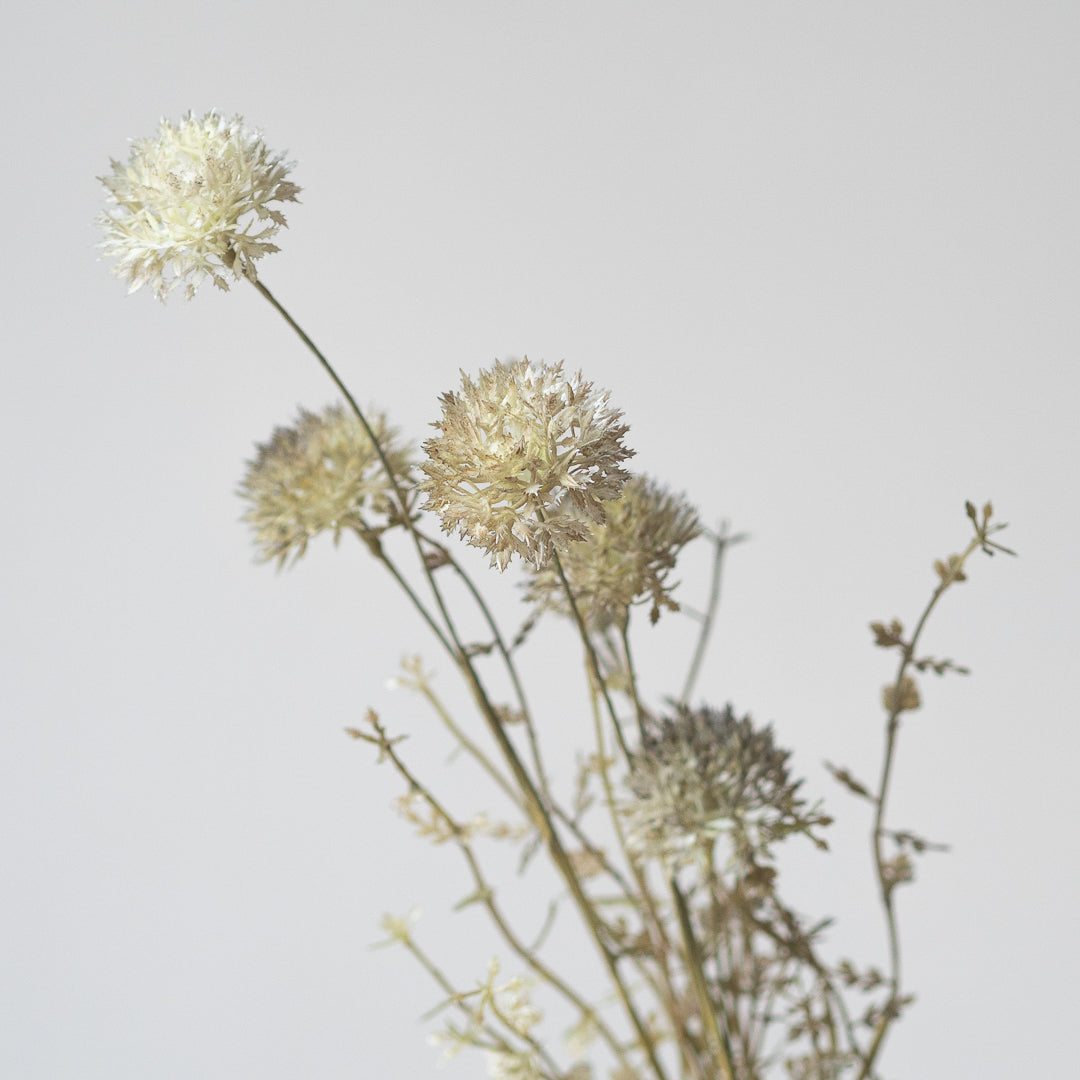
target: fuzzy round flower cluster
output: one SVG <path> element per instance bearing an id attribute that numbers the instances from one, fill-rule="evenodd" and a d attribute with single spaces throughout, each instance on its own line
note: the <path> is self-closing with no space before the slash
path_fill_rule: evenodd
<path id="1" fill-rule="evenodd" d="M 230 287 L 222 271 L 255 279 L 255 260 L 280 249 L 270 241 L 287 219 L 270 203 L 295 200 L 301 188 L 284 178 L 293 165 L 269 151 L 259 134 L 244 127 L 240 115 L 228 120 L 212 110 L 200 119 L 190 113 L 176 126 L 162 119 L 156 138 L 134 140 L 128 162 L 111 161 L 112 174 L 98 178 L 108 191 L 108 209 L 97 218 L 107 237 L 100 246 L 107 256 L 119 259 L 113 272 L 128 281 L 130 293 L 147 284 L 161 301 L 180 283 L 185 281 L 188 300 L 207 277 L 225 291 Z"/>
<path id="2" fill-rule="evenodd" d="M 492 565 L 504 570 L 515 553 L 539 568 L 550 559 L 552 553 L 588 536 L 589 524 L 605 521 L 604 503 L 617 498 L 629 475 L 620 463 L 633 455 L 620 441 L 628 429 L 606 392 L 598 392 L 581 375 L 565 376 L 561 365 L 531 364 L 523 358 L 481 371 L 475 382 L 463 373 L 461 391 L 441 395 L 442 419 L 432 424 L 441 433 L 422 444 L 428 458 L 421 466 L 426 476 L 420 487 L 427 494 L 427 507 L 440 516 L 444 532 L 457 531 L 467 542 L 488 552 Z"/>
<path id="3" fill-rule="evenodd" d="M 290 557 L 295 562 L 304 552 L 310 539 L 323 532 L 332 532 L 337 543 L 343 530 L 352 530 L 372 542 L 398 518 L 391 485 L 374 446 L 358 419 L 340 405 L 331 405 L 318 415 L 301 409 L 295 426 L 276 428 L 269 442 L 259 445 L 240 488 L 240 495 L 251 504 L 243 517 L 254 528 L 256 545 L 264 562 L 277 558 L 279 568 Z M 376 413 L 371 418 L 372 429 L 402 486 L 407 486 L 411 463 L 411 448 L 398 444 L 396 430 L 389 427 L 383 415 Z"/>
<path id="4" fill-rule="evenodd" d="M 626 483 L 620 498 L 607 504 L 605 524 L 592 526 L 588 538 L 572 544 L 560 558 L 576 602 L 587 622 L 595 629 L 604 629 L 613 622 L 624 625 L 631 605 L 648 597 L 652 602 L 650 620 L 656 623 L 662 607 L 678 611 L 678 604 L 670 597 L 674 584 L 667 580 L 681 548 L 701 533 L 696 511 L 680 496 L 674 495 L 646 476 L 635 476 Z M 569 608 L 561 580 L 551 568 L 535 571 L 528 589 L 528 598 L 565 614 Z"/>
<path id="5" fill-rule="evenodd" d="M 623 807 L 628 823 L 628 838 L 635 851 L 676 864 L 691 860 L 724 832 L 730 835 L 736 856 L 747 857 L 766 852 L 771 843 L 795 831 L 810 834 L 812 826 L 830 823 L 815 807 L 809 809 L 797 793 L 802 781 L 791 781 L 788 769 L 789 752 L 775 746 L 771 725 L 757 729 L 749 717 L 737 718 L 729 705 L 721 711 L 705 707 L 696 710 L 680 707 L 673 716 L 655 722 L 632 759 L 627 783 L 634 797 Z"/>

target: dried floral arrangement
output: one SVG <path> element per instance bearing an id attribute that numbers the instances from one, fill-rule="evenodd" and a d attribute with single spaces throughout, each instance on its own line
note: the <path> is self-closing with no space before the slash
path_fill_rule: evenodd
<path id="1" fill-rule="evenodd" d="M 693 696 L 716 613 L 724 552 L 743 537 L 705 527 L 685 497 L 629 469 L 628 427 L 606 393 L 559 363 L 497 362 L 440 399 L 442 411 L 420 457 L 381 413 L 364 414 L 332 366 L 267 288 L 255 269 L 287 221 L 276 204 L 295 201 L 300 189 L 286 178 L 293 168 L 241 120 L 212 113 L 162 125 L 107 174 L 102 248 L 134 292 L 146 284 L 161 301 L 182 284 L 189 300 L 206 280 L 227 291 L 231 281 L 247 281 L 280 313 L 331 378 L 344 400 L 277 429 L 250 462 L 240 488 L 260 559 L 295 564 L 315 536 L 354 534 L 393 579 L 461 677 L 477 714 L 460 724 L 436 693 L 419 659 L 406 660 L 398 681 L 425 699 L 457 744 L 514 806 L 516 822 L 458 816 L 412 768 L 405 750 L 373 711 L 349 735 L 373 745 L 404 781 L 399 810 L 425 837 L 459 848 L 474 887 L 466 902 L 482 907 L 523 974 L 502 981 L 497 960 L 469 986 L 448 978 L 419 939 L 410 918 L 386 917 L 383 928 L 416 958 L 438 986 L 441 1029 L 433 1036 L 450 1054 L 471 1047 L 486 1051 L 490 1076 L 507 1080 L 758 1080 L 783 1074 L 799 1080 L 873 1080 L 879 1072 L 885 1037 L 912 998 L 902 981 L 895 890 L 914 877 L 914 858 L 937 845 L 885 822 L 901 717 L 921 705 L 917 674 L 966 670 L 920 652 L 920 637 L 941 596 L 965 579 L 971 555 L 1003 551 L 991 505 L 965 505 L 972 533 L 963 551 L 933 563 L 937 581 L 912 631 L 897 621 L 871 623 L 874 643 L 895 654 L 896 672 L 883 690 L 884 744 L 880 774 L 874 785 L 830 765 L 834 778 L 869 808 L 872 865 L 884 916 L 886 962 L 880 966 L 826 961 L 820 944 L 825 921 L 808 921 L 781 897 L 774 863 L 777 846 L 798 835 L 823 848 L 831 818 L 807 798 L 771 728 L 727 706 L 694 704 Z M 477 853 L 482 835 L 522 845 L 522 866 L 543 851 L 594 948 L 608 986 L 603 1000 L 588 1000 L 561 973 L 541 934 L 515 927 Z M 580 643 L 587 678 L 582 729 L 590 732 L 571 799 L 560 799 L 549 780 L 540 743 L 544 726 L 530 708 L 519 661 L 540 616 L 560 619 Z M 639 694 L 630 629 L 635 610 L 647 609 L 649 624 L 679 609 L 672 572 L 685 545 L 701 539 L 713 547 L 712 582 L 685 679 L 659 706 Z M 527 570 L 522 626 L 510 637 L 436 525 L 486 553 L 500 573 L 516 560 Z M 463 641 L 448 599 L 448 577 L 487 627 L 481 642 Z M 533 996 L 559 999 L 575 1020 L 565 1038 L 541 1036 L 542 1014 Z M 509 703 L 495 695 L 495 683 L 512 688 Z"/>

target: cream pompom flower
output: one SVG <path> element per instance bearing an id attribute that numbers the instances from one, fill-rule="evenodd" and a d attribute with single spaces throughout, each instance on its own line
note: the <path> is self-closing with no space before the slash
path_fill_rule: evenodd
<path id="1" fill-rule="evenodd" d="M 255 260 L 280 249 L 269 241 L 286 222 L 284 215 L 270 203 L 295 200 L 300 188 L 284 178 L 293 165 L 268 150 L 260 134 L 245 127 L 240 115 L 228 120 L 212 110 L 200 119 L 189 113 L 177 126 L 163 119 L 155 138 L 134 140 L 128 162 L 111 161 L 112 174 L 98 178 L 108 191 L 108 208 L 97 218 L 107 237 L 100 246 L 107 256 L 119 259 L 113 273 L 129 282 L 129 293 L 147 284 L 162 302 L 178 284 L 185 281 L 188 300 L 207 277 L 226 292 L 230 286 L 222 271 L 255 279 Z"/>
<path id="2" fill-rule="evenodd" d="M 606 505 L 606 523 L 592 526 L 588 538 L 570 545 L 561 560 L 576 603 L 592 628 L 603 630 L 613 622 L 623 624 L 631 605 L 651 598 L 650 620 L 655 623 L 662 609 L 679 610 L 671 594 L 674 584 L 667 579 L 681 548 L 701 534 L 697 513 L 683 497 L 671 493 L 650 478 L 639 475 L 628 480 L 620 498 Z M 568 605 L 561 579 L 549 566 L 534 573 L 527 596 L 544 606 L 568 614 Z"/>
<path id="3" fill-rule="evenodd" d="M 494 365 L 474 381 L 463 373 L 461 391 L 442 394 L 443 419 L 432 424 L 441 433 L 422 444 L 429 459 L 420 465 L 427 477 L 420 486 L 427 496 L 427 508 L 439 514 L 445 532 L 457 531 L 467 542 L 490 553 L 492 565 L 504 570 L 515 553 L 540 567 L 550 559 L 551 553 L 589 535 L 589 523 L 605 521 L 604 502 L 617 498 L 629 475 L 620 463 L 634 454 L 621 441 L 628 429 L 606 394 L 578 375 L 566 377 L 561 365 L 531 364 L 525 359 Z"/>
<path id="4" fill-rule="evenodd" d="M 269 442 L 258 445 L 255 459 L 250 461 L 239 493 L 250 505 L 243 518 L 254 528 L 256 545 L 264 562 L 276 559 L 280 568 L 290 556 L 296 561 L 305 551 L 309 541 L 322 532 L 332 532 L 336 543 L 344 530 L 352 530 L 370 544 L 377 544 L 379 535 L 400 520 L 393 489 L 375 447 L 359 420 L 340 405 L 331 405 L 318 415 L 301 409 L 296 425 L 276 428 Z M 402 488 L 410 488 L 411 449 L 398 443 L 397 432 L 387 424 L 383 414 L 374 413 L 371 426 Z"/>

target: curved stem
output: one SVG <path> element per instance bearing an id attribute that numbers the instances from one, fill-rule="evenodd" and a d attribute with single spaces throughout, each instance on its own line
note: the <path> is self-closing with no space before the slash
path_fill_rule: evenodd
<path id="1" fill-rule="evenodd" d="M 376 449 L 399 503 L 404 523 L 412 538 L 425 574 L 454 649 L 453 656 L 494 739 L 520 787 L 526 807 L 540 832 L 551 856 L 600 952 L 608 973 L 657 1080 L 665 1080 L 665 1074 L 652 1042 L 638 1013 L 605 938 L 603 925 L 588 899 L 558 835 L 543 799 L 509 739 L 468 654 L 461 641 L 423 549 L 422 541 L 410 514 L 407 500 L 379 442 L 359 406 L 328 360 L 261 281 L 248 279 L 271 304 L 300 337 L 333 381 L 364 428 Z M 595 664 L 595 655 L 590 646 L 590 653 Z"/>

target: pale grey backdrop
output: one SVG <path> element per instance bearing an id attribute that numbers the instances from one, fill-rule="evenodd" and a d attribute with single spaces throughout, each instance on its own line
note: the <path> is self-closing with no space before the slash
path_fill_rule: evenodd
<path id="1" fill-rule="evenodd" d="M 94 253 L 99 174 L 137 138 L 188 109 L 241 112 L 295 158 L 303 196 L 262 274 L 339 364 L 362 401 L 382 405 L 417 440 L 459 374 L 515 354 L 565 362 L 611 390 L 631 425 L 637 465 L 689 492 L 709 522 L 727 518 L 754 538 L 731 555 L 722 619 L 700 689 L 770 721 L 840 819 L 831 856 L 797 851 L 786 881 L 804 911 L 838 914 L 831 954 L 884 957 L 865 841 L 868 818 L 823 772 L 825 757 L 872 775 L 881 747 L 878 694 L 892 664 L 869 644 L 868 620 L 916 615 L 934 581 L 929 564 L 967 541 L 963 500 L 993 498 L 1021 559 L 980 560 L 931 625 L 926 648 L 969 664 L 974 676 L 925 685 L 926 707 L 903 728 L 893 820 L 953 844 L 899 897 L 908 984 L 920 1001 L 890 1041 L 884 1074 L 901 1080 L 1066 1076 L 1073 1059 L 1076 989 L 1077 535 L 1077 55 L 1080 15 L 1074 3 L 210 3 L 86 3 L 79 6 L 8 4 L 3 11 L 3 420 L 0 1074 L 13 1080 L 209 1080 L 436 1076 L 437 1058 L 417 1020 L 440 995 L 404 953 L 370 950 L 381 913 L 422 905 L 424 940 L 463 986 L 482 974 L 492 949 L 477 920 L 446 914 L 468 885 L 453 852 L 426 850 L 387 809 L 398 783 L 340 730 L 374 705 L 433 771 L 446 753 L 418 704 L 384 688 L 402 653 L 421 649 L 452 683 L 421 630 L 357 550 L 321 544 L 289 575 L 255 566 L 234 490 L 252 446 L 296 411 L 332 400 L 331 389 L 284 326 L 249 287 L 161 306 L 147 293 L 128 298 Z M 554 652 L 542 672 L 554 755 L 566 777 L 580 713 L 580 670 Z M 651 694 L 668 691 L 686 629 L 666 619 L 644 671 Z M 441 781 L 463 809 L 488 803 L 461 762 Z M 482 1061 L 459 1059 L 442 1076 L 484 1076 Z M 689 564 L 686 598 L 704 568 Z"/>

